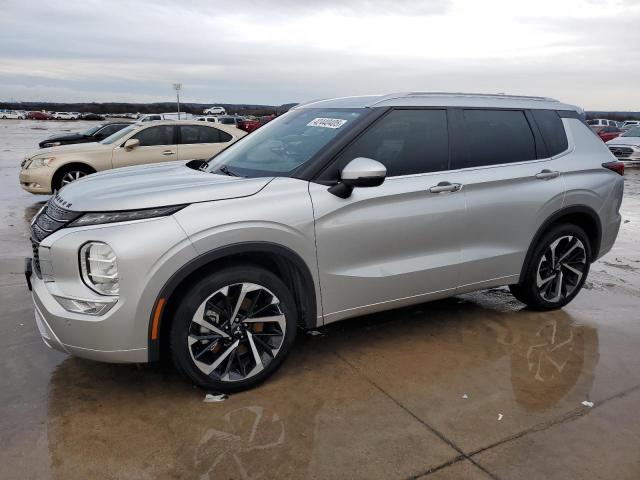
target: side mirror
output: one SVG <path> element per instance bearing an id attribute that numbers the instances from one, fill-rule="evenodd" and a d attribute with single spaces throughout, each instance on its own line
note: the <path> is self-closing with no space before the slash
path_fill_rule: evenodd
<path id="1" fill-rule="evenodd" d="M 140 145 L 140 141 L 137 139 L 129 139 L 124 143 L 123 148 L 124 146 L 125 150 L 130 151 L 132 150 Z"/>
<path id="2" fill-rule="evenodd" d="M 355 187 L 373 187 L 381 185 L 384 181 L 386 177 L 386 167 L 381 163 L 375 160 L 363 157 L 358 157 L 349 162 L 342 170 L 340 182 L 328 189 L 329 192 L 341 198 L 348 198 Z"/>

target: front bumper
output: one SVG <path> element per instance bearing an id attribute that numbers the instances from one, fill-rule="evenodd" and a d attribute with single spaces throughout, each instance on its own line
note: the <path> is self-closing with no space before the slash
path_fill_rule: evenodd
<path id="1" fill-rule="evenodd" d="M 175 219 L 169 216 L 159 218 L 93 226 L 61 228 L 47 236 L 37 245 L 38 265 L 29 261 L 25 262 L 25 276 L 31 285 L 38 326 L 45 343 L 51 347 L 80 357 L 115 363 L 143 363 L 148 361 L 150 322 L 152 309 L 159 293 L 171 276 L 182 266 L 197 256 L 195 249 Z M 81 277 L 78 259 L 80 247 L 89 241 L 101 241 L 111 246 L 117 256 L 120 279 L 120 294 L 116 297 L 100 295 L 85 285 Z M 59 297 L 92 302 L 108 302 L 112 304 L 105 313 L 98 315 L 69 311 L 59 302 Z"/>
<path id="2" fill-rule="evenodd" d="M 142 363 L 147 361 L 147 348 L 129 349 L 114 348 L 115 345 L 110 344 L 113 340 L 113 330 L 121 323 L 122 319 L 117 305 L 105 315 L 100 317 L 71 313 L 63 309 L 53 296 L 46 282 L 31 273 L 25 263 L 25 274 L 31 287 L 34 306 L 35 321 L 44 343 L 51 348 L 76 356 L 99 361 L 114 363 Z"/>
<path id="3" fill-rule="evenodd" d="M 21 169 L 19 176 L 20 187 L 33 194 L 51 194 L 51 182 L 53 175 L 53 169 L 46 167 L 41 168 L 27 169 Z"/>

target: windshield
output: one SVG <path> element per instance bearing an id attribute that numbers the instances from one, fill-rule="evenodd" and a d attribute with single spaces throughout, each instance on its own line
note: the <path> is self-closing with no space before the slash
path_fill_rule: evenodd
<path id="1" fill-rule="evenodd" d="M 221 171 L 226 174 L 252 177 L 269 176 L 286 176 L 308 161 L 335 138 L 352 128 L 360 116 L 364 113 L 364 109 L 321 109 L 303 108 L 288 112 L 265 125 L 211 159 L 205 170 L 211 172 Z"/>
<path id="2" fill-rule="evenodd" d="M 640 126 L 637 126 L 630 129 L 621 135 L 623 137 L 640 137 Z"/>
<path id="3" fill-rule="evenodd" d="M 93 127 L 92 127 L 83 132 L 82 131 L 82 135 L 89 136 L 93 135 L 93 134 L 101 128 L 102 128 L 102 125 L 98 125 Z"/>
<path id="4" fill-rule="evenodd" d="M 105 144 L 112 144 L 116 142 L 139 127 L 136 125 L 132 125 L 116 132 L 111 135 L 98 143 Z"/>

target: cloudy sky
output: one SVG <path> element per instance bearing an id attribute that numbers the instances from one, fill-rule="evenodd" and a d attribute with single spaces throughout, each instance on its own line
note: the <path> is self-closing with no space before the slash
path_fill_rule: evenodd
<path id="1" fill-rule="evenodd" d="M 418 2 L 407 0 L 269 0 L 261 1 L 239 0 L 63 0 L 0 0 L 0 100 L 101 101 L 164 101 L 173 99 L 172 82 L 183 82 L 185 101 L 209 103 L 246 103 L 279 104 L 323 97 L 403 91 L 460 91 L 523 94 L 550 96 L 591 109 L 640 110 L 640 0 L 434 0 Z"/>

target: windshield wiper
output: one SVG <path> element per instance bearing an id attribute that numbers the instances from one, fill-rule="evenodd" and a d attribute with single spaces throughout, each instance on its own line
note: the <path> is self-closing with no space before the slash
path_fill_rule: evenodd
<path id="1" fill-rule="evenodd" d="M 215 169 L 215 173 L 220 172 L 226 175 L 236 177 L 240 177 L 242 176 L 230 170 L 226 165 L 223 165 L 216 170 Z"/>

